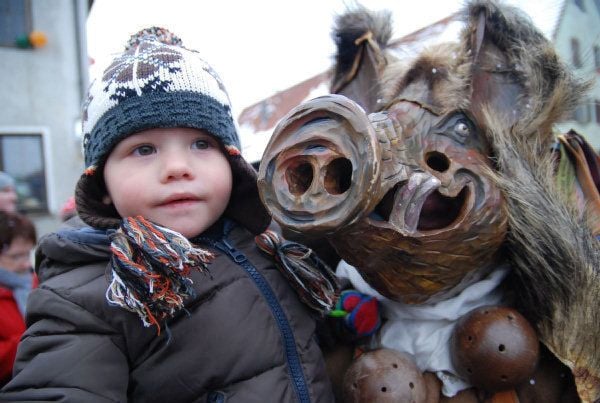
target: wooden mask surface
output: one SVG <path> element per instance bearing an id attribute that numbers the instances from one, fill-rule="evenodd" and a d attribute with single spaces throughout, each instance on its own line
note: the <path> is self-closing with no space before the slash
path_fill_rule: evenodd
<path id="1" fill-rule="evenodd" d="M 547 41 L 513 9 L 503 9 L 490 2 L 472 2 L 465 12 L 466 25 L 459 43 L 441 45 L 424 51 L 410 63 L 398 63 L 384 53 L 385 43 L 373 43 L 373 38 L 388 38 L 375 32 L 386 24 L 364 16 L 365 9 L 343 19 L 349 26 L 338 24 L 338 37 L 346 38 L 355 57 L 339 56 L 332 89 L 354 99 L 360 106 L 332 97 L 319 99 L 298 107 L 280 122 L 266 150 L 259 173 L 260 196 L 282 226 L 296 232 L 325 236 L 344 260 L 356 267 L 370 285 L 388 298 L 407 303 L 421 303 L 439 301 L 456 294 L 497 266 L 507 230 L 507 215 L 504 196 L 492 178 L 494 150 L 490 130 L 511 132 L 516 126 L 523 137 L 531 136 L 540 147 L 549 142 L 550 134 L 540 137 L 561 113 L 561 109 L 548 102 L 559 81 L 556 54 L 539 50 Z M 538 55 L 545 64 L 526 54 L 525 49 Z"/>

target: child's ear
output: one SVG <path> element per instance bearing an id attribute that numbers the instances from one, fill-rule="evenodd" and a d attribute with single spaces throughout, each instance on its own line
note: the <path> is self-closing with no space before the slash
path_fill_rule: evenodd
<path id="1" fill-rule="evenodd" d="M 102 203 L 106 205 L 110 205 L 112 204 L 112 200 L 110 196 L 107 194 L 105 195 L 104 195 L 102 199 Z"/>

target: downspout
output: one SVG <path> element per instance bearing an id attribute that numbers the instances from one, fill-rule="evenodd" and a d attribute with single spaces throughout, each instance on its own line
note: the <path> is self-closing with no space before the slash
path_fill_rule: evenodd
<path id="1" fill-rule="evenodd" d="M 89 84 L 89 62 L 87 48 L 87 35 L 86 24 L 88 13 L 88 7 L 91 7 L 91 3 L 86 0 L 73 0 L 75 34 L 77 54 L 79 79 L 79 98 L 82 103 Z"/>

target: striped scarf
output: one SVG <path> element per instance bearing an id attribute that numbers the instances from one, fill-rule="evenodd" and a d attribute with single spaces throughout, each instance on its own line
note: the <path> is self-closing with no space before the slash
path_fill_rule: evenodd
<path id="1" fill-rule="evenodd" d="M 141 216 L 124 218 L 119 228 L 109 232 L 112 253 L 111 262 L 111 282 L 106 292 L 106 299 L 110 304 L 122 307 L 138 315 L 146 327 L 155 325 L 160 335 L 161 322 L 171 317 L 184 306 L 184 299 L 195 295 L 192 281 L 189 277 L 190 270 L 196 270 L 203 273 L 207 272 L 207 265 L 215 257 L 211 252 L 195 247 L 181 234 L 153 223 Z"/>

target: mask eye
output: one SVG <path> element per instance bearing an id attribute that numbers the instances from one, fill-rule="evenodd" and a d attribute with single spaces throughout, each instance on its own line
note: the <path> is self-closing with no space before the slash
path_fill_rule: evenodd
<path id="1" fill-rule="evenodd" d="M 468 124 L 461 120 L 455 124 L 454 129 L 455 133 L 461 136 L 461 137 L 465 137 L 469 136 L 470 132 L 470 128 Z"/>

